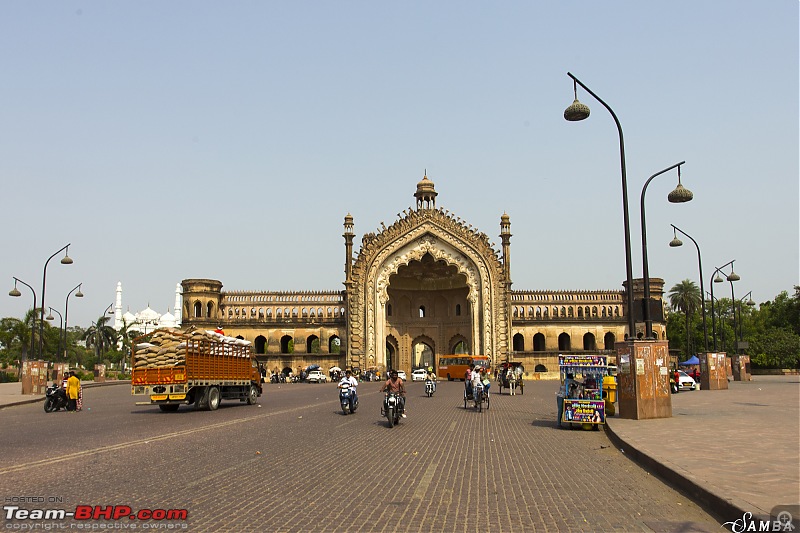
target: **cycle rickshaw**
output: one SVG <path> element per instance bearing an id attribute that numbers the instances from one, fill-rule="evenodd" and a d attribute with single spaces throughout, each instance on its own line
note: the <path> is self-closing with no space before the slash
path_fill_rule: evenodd
<path id="1" fill-rule="evenodd" d="M 503 387 L 508 389 L 510 394 L 516 394 L 514 393 L 524 394 L 524 382 L 523 378 L 524 370 L 522 363 L 516 362 L 504 362 L 498 368 L 498 375 L 497 379 L 498 385 L 498 393 L 502 394 Z"/>

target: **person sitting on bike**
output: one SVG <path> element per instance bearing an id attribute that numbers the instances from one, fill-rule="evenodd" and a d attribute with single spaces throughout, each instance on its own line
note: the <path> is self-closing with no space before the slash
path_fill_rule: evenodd
<path id="1" fill-rule="evenodd" d="M 474 364 L 471 364 L 469 368 L 465 373 L 464 380 L 465 380 L 466 394 L 467 398 L 471 398 L 473 394 L 473 385 L 472 383 L 475 366 Z"/>
<path id="2" fill-rule="evenodd" d="M 358 380 L 352 376 L 352 372 L 348 369 L 338 384 L 337 388 L 341 389 L 345 383 L 349 384 L 353 394 L 353 405 L 357 400 L 357 392 Z"/>
<path id="3" fill-rule="evenodd" d="M 482 382 L 480 369 L 476 369 L 472 371 L 471 384 L 473 392 L 473 398 L 474 396 L 474 391 L 478 390 L 479 386 L 483 390 L 483 384 Z"/>
<path id="4" fill-rule="evenodd" d="M 432 366 L 428 368 L 428 371 L 426 375 L 426 381 L 431 381 L 432 383 L 434 393 L 436 389 L 436 383 L 437 379 Z"/>
<path id="5" fill-rule="evenodd" d="M 390 378 L 386 381 L 381 389 L 381 392 L 393 392 L 398 393 L 400 398 L 401 414 L 402 418 L 406 418 L 405 401 L 406 403 L 405 394 L 405 387 L 402 379 L 400 379 L 396 370 L 392 370 L 390 374 Z"/>
<path id="6" fill-rule="evenodd" d="M 487 371 L 485 367 L 481 367 L 480 372 L 480 379 L 484 389 L 484 394 L 488 394 L 491 382 L 489 377 L 489 373 Z"/>

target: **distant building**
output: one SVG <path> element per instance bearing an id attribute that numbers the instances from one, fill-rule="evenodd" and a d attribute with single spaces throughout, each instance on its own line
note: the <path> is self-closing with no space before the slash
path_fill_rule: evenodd
<path id="1" fill-rule="evenodd" d="M 123 294 L 122 283 L 118 282 L 116 292 L 114 330 L 119 331 L 123 326 L 123 324 L 127 324 L 129 331 L 135 331 L 141 334 L 145 334 L 159 328 L 179 328 L 181 325 L 181 285 L 177 284 L 175 299 L 175 313 L 174 315 L 167 310 L 165 314 L 160 314 L 148 306 L 147 308 L 134 314 L 128 310 L 123 315 L 122 308 Z"/>
<path id="2" fill-rule="evenodd" d="M 211 329 L 222 326 L 227 334 L 252 341 L 256 353 L 270 370 L 301 367 L 315 362 L 325 368 L 332 366 L 406 370 L 436 363 L 436 357 L 445 354 L 486 354 L 496 363 L 508 360 L 522 361 L 528 371 L 557 371 L 557 353 L 614 353 L 615 343 L 624 340 L 628 333 L 624 290 L 560 291 L 511 290 L 510 217 L 504 213 L 500 218 L 500 249 L 486 235 L 444 208 L 437 208 L 434 183 L 425 175 L 415 191 L 416 207 L 404 210 L 388 228 L 382 222 L 378 232 L 363 234 L 357 255 L 353 256 L 354 224 L 352 215 L 345 216 L 343 237 L 345 242 L 344 291 L 223 291 L 221 281 L 208 279 L 183 279 L 181 306 L 176 301 L 176 313 L 183 325 Z M 651 278 L 651 296 L 654 300 L 653 329 L 659 339 L 666 339 L 662 278 Z M 641 309 L 642 279 L 634 280 L 635 309 Z M 542 260 L 560 261 L 560 254 L 542 249 Z M 645 331 L 641 317 L 635 317 L 638 337 Z M 607 259 L 582 257 L 583 264 Z"/>

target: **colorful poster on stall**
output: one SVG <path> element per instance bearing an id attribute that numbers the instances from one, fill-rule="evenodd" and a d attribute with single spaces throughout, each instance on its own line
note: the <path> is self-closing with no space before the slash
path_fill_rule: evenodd
<path id="1" fill-rule="evenodd" d="M 601 424 L 605 422 L 605 404 L 603 400 L 586 400 L 564 399 L 564 408 L 562 422 L 587 423 Z"/>
<path id="2" fill-rule="evenodd" d="M 602 355 L 565 355 L 559 354 L 559 366 L 568 367 L 607 366 L 607 357 Z"/>

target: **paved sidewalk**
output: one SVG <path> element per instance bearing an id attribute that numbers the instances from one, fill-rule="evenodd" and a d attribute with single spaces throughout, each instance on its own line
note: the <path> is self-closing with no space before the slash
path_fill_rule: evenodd
<path id="1" fill-rule="evenodd" d="M 741 519 L 746 511 L 754 516 L 769 517 L 771 509 L 779 505 L 800 506 L 800 375 L 788 376 L 754 376 L 752 382 L 731 382 L 727 390 L 705 391 L 688 391 L 672 395 L 673 418 L 645 420 L 608 418 L 607 431 L 621 450 L 689 495 L 704 509 L 726 520 Z"/>

